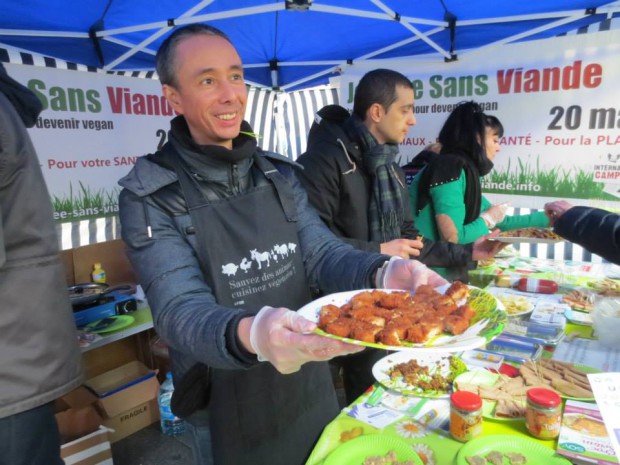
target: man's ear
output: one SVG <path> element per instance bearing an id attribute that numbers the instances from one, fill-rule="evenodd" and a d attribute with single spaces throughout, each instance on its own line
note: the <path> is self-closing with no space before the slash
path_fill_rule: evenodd
<path id="1" fill-rule="evenodd" d="M 378 103 L 374 103 L 368 108 L 367 113 L 367 115 L 370 120 L 375 123 L 378 123 L 381 119 L 385 113 L 385 112 L 382 105 Z"/>
<path id="2" fill-rule="evenodd" d="M 178 92 L 174 87 L 167 84 L 162 85 L 162 92 L 164 96 L 168 101 L 171 105 L 177 114 L 183 114 L 183 109 L 181 101 Z"/>

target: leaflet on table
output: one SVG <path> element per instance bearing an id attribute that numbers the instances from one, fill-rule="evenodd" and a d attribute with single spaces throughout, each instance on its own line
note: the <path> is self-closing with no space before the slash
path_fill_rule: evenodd
<path id="1" fill-rule="evenodd" d="M 607 372 L 616 372 L 620 371 L 620 349 L 614 349 L 603 346 L 596 340 L 581 338 L 577 338 L 570 340 L 566 338 L 556 347 L 552 358 L 556 360 L 580 364 Z"/>
<path id="2" fill-rule="evenodd" d="M 573 400 L 567 400 L 564 408 L 562 424 L 557 445 L 557 453 L 569 458 L 573 463 L 582 464 L 614 465 L 619 463 L 616 457 L 612 442 L 603 423 L 602 417 L 597 404 L 589 403 Z"/>
<path id="3" fill-rule="evenodd" d="M 531 337 L 554 338 L 565 332 L 566 318 L 563 314 L 570 308 L 567 304 L 540 299 L 530 316 L 527 326 L 527 330 L 526 335 Z"/>
<path id="4" fill-rule="evenodd" d="M 620 373 L 610 373 L 588 374 L 588 378 L 590 382 L 595 397 L 596 403 L 601 413 L 606 429 L 616 454 L 616 458 L 620 461 Z"/>
<path id="5" fill-rule="evenodd" d="M 449 422 L 449 399 L 431 399 L 400 395 L 392 392 L 384 392 L 381 397 L 380 402 L 375 405 L 371 405 L 365 402 L 358 403 L 345 408 L 345 414 L 379 429 L 383 428 L 407 416 L 427 427 L 434 429 L 443 428 Z"/>

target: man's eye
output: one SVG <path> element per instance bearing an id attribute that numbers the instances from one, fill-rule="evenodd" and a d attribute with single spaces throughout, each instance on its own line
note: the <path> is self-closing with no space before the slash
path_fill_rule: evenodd
<path id="1" fill-rule="evenodd" d="M 202 80 L 202 83 L 206 85 L 211 85 L 213 83 L 213 79 L 209 78 L 206 78 Z"/>
<path id="2" fill-rule="evenodd" d="M 237 81 L 242 80 L 243 80 L 243 75 L 241 74 L 236 74 L 232 76 L 232 79 Z"/>

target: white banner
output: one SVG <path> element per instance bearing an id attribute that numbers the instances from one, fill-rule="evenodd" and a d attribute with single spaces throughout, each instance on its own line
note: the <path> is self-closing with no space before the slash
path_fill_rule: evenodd
<path id="1" fill-rule="evenodd" d="M 401 164 L 405 164 L 427 145 L 435 140 L 442 125 L 455 104 L 467 100 L 473 100 L 481 104 L 487 113 L 497 116 L 504 126 L 505 132 L 493 171 L 484 179 L 483 188 L 496 201 L 509 200 L 514 207 L 540 208 L 549 199 L 565 198 L 576 204 L 596 205 L 605 208 L 620 209 L 620 29 L 606 32 L 582 34 L 487 48 L 459 56 L 458 61 L 449 63 L 411 59 L 359 62 L 345 68 L 340 80 L 341 104 L 351 110 L 355 85 L 366 72 L 379 67 L 398 70 L 411 79 L 414 86 L 417 122 L 401 146 Z"/>
<path id="2" fill-rule="evenodd" d="M 35 126 L 29 132 L 36 149 L 54 206 L 56 221 L 66 222 L 112 215 L 118 211 L 118 195 L 120 189 L 116 182 L 129 171 L 138 156 L 153 152 L 165 141 L 173 111 L 161 93 L 161 86 L 157 80 L 112 75 L 5 63 L 9 75 L 35 92 L 43 103 L 44 109 Z"/>

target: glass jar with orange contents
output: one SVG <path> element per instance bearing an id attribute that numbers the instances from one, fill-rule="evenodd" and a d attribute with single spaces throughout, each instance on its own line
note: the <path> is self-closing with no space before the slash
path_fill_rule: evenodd
<path id="1" fill-rule="evenodd" d="M 450 432 L 453 438 L 464 443 L 478 436 L 482 431 L 482 401 L 481 397 L 474 393 L 466 391 L 457 391 L 452 393 L 450 399 L 451 403 L 450 416 Z"/>
<path id="2" fill-rule="evenodd" d="M 561 424 L 561 398 L 557 393 L 549 389 L 543 388 L 532 388 L 527 391 L 526 422 L 526 426 L 531 435 L 540 439 L 552 439 L 558 437 Z"/>

